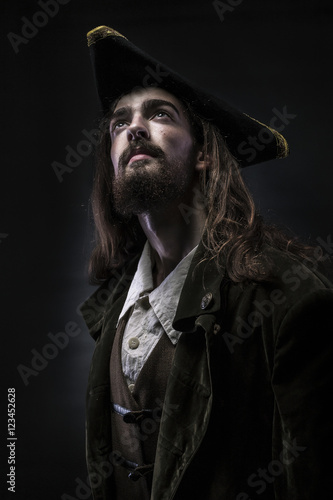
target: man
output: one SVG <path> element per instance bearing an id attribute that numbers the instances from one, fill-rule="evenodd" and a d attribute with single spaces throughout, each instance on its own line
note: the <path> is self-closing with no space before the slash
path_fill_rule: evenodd
<path id="1" fill-rule="evenodd" d="M 329 397 L 332 393 L 332 334 L 329 317 L 333 303 L 332 284 L 317 270 L 322 257 L 318 250 L 306 247 L 263 223 L 243 182 L 239 167 L 288 155 L 288 145 L 279 133 L 198 89 L 130 43 L 126 38 L 104 25 L 88 33 L 98 90 L 105 115 L 99 149 L 92 201 L 98 240 L 89 265 L 92 279 L 102 285 L 81 309 L 96 344 L 90 372 L 87 402 L 87 460 L 94 499 L 163 500 L 177 499 L 232 500 L 266 499 L 275 500 L 315 500 L 329 497 L 331 460 L 326 454 L 332 444 L 332 413 Z"/>

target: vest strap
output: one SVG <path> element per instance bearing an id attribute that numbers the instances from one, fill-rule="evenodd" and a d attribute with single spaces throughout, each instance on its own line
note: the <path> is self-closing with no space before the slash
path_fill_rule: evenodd
<path id="1" fill-rule="evenodd" d="M 157 418 L 161 418 L 162 414 L 162 408 L 156 410 L 150 409 L 145 409 L 132 411 L 117 404 L 111 402 L 111 408 L 114 412 L 123 417 L 123 421 L 126 423 L 134 423 L 139 424 L 146 418 L 150 418 L 154 417 Z"/>
<path id="2" fill-rule="evenodd" d="M 154 468 L 154 464 L 147 464 L 149 465 L 138 466 L 134 471 L 129 473 L 128 477 L 133 481 L 137 481 L 138 480 L 142 477 L 146 476 L 151 473 L 152 473 Z"/>

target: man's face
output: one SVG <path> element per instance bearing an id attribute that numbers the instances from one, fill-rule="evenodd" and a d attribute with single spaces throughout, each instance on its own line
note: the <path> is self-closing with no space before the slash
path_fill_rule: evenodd
<path id="1" fill-rule="evenodd" d="M 113 192 L 115 207 L 120 214 L 127 215 L 145 213 L 165 205 L 167 202 L 183 198 L 188 190 L 193 180 L 197 162 L 198 153 L 182 103 L 174 96 L 165 90 L 157 88 L 136 90 L 120 99 L 112 113 L 110 124 L 111 150 L 110 154 L 114 169 Z"/>

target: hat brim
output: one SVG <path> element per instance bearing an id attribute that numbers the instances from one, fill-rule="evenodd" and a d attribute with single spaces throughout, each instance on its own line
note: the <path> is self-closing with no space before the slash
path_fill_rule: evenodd
<path id="1" fill-rule="evenodd" d="M 148 87 L 152 85 L 156 85 L 168 91 L 181 100 L 189 102 L 193 110 L 203 118 L 214 123 L 220 130 L 231 153 L 242 167 L 248 166 L 273 159 L 286 157 L 289 153 L 289 148 L 286 140 L 279 132 L 231 106 L 219 98 L 210 94 L 196 86 L 134 45 L 125 37 L 111 28 L 104 26 L 100 26 L 91 31 L 87 35 L 96 82 L 97 89 L 104 113 L 108 112 L 112 103 L 122 95 L 129 93 L 136 87 Z"/>

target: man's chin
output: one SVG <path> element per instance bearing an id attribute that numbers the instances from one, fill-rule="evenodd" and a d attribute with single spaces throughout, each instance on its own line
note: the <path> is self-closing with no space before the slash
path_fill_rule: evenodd
<path id="1" fill-rule="evenodd" d="M 161 209 L 166 207 L 166 206 L 170 200 L 166 200 L 159 196 L 152 196 L 150 192 L 139 196 L 134 193 L 128 193 L 129 196 L 120 200 L 115 197 L 114 202 L 114 206 L 117 213 L 122 217 L 127 219 L 134 215 L 135 216 L 147 214 L 155 212 Z"/>
<path id="2" fill-rule="evenodd" d="M 187 175 L 178 175 L 182 168 L 175 165 L 171 166 L 158 158 L 145 158 L 133 162 L 127 165 L 120 175 L 113 182 L 113 193 L 114 209 L 122 216 L 127 218 L 133 215 L 139 215 L 151 213 L 164 209 L 171 203 L 183 196 L 191 182 L 191 177 Z"/>
<path id="3" fill-rule="evenodd" d="M 178 186 L 174 184 L 162 182 L 158 175 L 149 175 L 144 171 L 145 175 L 140 175 L 137 170 L 135 175 L 129 174 L 123 177 L 122 181 L 114 184 L 113 195 L 114 207 L 118 214 L 127 218 L 133 215 L 139 215 L 156 212 L 156 211 L 166 207 L 170 202 L 179 197 L 179 193 Z"/>

